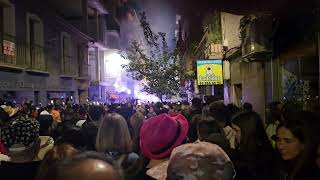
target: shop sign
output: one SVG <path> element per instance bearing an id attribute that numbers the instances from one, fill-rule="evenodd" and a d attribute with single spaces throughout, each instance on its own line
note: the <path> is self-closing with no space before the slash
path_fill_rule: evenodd
<path id="1" fill-rule="evenodd" d="M 219 85 L 223 84 L 222 64 L 222 60 L 197 60 L 197 84 L 200 85 Z"/>
<path id="2" fill-rule="evenodd" d="M 9 56 L 15 56 L 15 43 L 12 42 L 7 40 L 3 40 L 3 54 Z"/>

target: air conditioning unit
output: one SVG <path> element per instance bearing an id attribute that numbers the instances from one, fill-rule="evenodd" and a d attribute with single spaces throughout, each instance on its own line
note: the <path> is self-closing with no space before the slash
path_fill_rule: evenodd
<path id="1" fill-rule="evenodd" d="M 272 35 L 272 21 L 271 17 L 267 17 L 263 16 L 265 17 L 251 17 L 250 23 L 249 23 L 245 26 L 243 30 L 245 35 L 242 40 L 242 57 L 251 61 L 257 61 L 267 59 L 267 57 L 271 55 L 272 51 L 272 43 L 271 39 Z"/>

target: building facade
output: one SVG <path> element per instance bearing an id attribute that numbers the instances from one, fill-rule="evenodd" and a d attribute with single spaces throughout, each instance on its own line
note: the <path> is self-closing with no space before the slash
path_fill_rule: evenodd
<path id="1" fill-rule="evenodd" d="M 1 8 L 1 24 L 2 44 L 0 64 L 0 97 L 7 100 L 19 103 L 31 101 L 35 104 L 45 104 L 52 102 L 59 104 L 63 102 L 86 103 L 89 98 L 89 87 L 93 85 L 95 81 L 99 80 L 95 75 L 99 74 L 99 61 L 103 60 L 103 56 L 98 54 L 106 48 L 106 39 L 104 35 L 106 24 L 105 12 L 102 8 L 98 8 L 96 4 L 92 5 L 89 1 L 82 1 L 81 5 L 84 7 L 79 10 L 79 19 L 75 18 L 70 18 L 67 13 L 57 13 L 63 6 L 51 6 L 50 1 L 46 2 L 36 0 L 27 2 L 22 0 L 12 2 L 4 0 L 0 2 Z M 96 18 L 91 18 L 94 14 Z"/>

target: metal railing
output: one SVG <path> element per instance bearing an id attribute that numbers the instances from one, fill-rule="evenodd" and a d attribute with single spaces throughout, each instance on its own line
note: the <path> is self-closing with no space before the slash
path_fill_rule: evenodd
<path id="1" fill-rule="evenodd" d="M 15 36 L 6 33 L 2 33 L 2 35 L 3 39 L 0 38 L 0 44 L 1 48 L 0 55 L 0 64 L 8 66 L 17 67 L 27 67 L 28 65 L 27 59 L 26 58 L 25 51 L 23 51 L 20 45 L 16 43 Z M 4 41 L 6 41 L 10 43 L 12 43 L 14 50 L 13 54 L 9 55 L 8 52 L 5 52 L 4 47 Z"/>
<path id="2" fill-rule="evenodd" d="M 66 55 L 63 56 L 62 72 L 63 75 L 73 76 L 74 74 L 74 68 L 72 66 L 72 56 Z"/>
<path id="3" fill-rule="evenodd" d="M 27 68 L 30 70 L 46 71 L 46 65 L 44 48 L 41 46 L 35 44 L 23 42 L 16 42 L 15 37 L 7 34 L 3 34 L 4 39 L 0 42 L 2 47 L 2 51 L 0 51 L 0 65 L 10 66 L 14 67 L 23 68 Z M 11 55 L 6 54 L 8 53 L 4 53 L 3 46 L 3 40 L 9 41 L 10 42 L 14 44 L 14 53 Z"/>
<path id="4" fill-rule="evenodd" d="M 87 64 L 79 64 L 79 77 L 89 77 L 89 66 L 91 65 Z"/>
<path id="5" fill-rule="evenodd" d="M 30 62 L 29 67 L 33 70 L 46 71 L 46 65 L 44 49 L 43 47 L 35 44 L 30 44 L 30 47 L 27 46 L 27 49 L 30 50 Z M 28 50 L 27 53 L 28 55 Z"/>

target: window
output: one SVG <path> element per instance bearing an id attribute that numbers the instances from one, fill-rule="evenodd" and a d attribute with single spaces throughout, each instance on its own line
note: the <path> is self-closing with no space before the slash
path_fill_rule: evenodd
<path id="1" fill-rule="evenodd" d="M 68 33 L 64 32 L 62 32 L 61 35 L 61 66 L 62 74 L 67 75 L 73 75 L 72 66 L 72 56 L 71 37 Z"/>
<path id="2" fill-rule="evenodd" d="M 4 8 L 0 7 L 0 40 L 1 44 L 0 49 L 1 57 L 0 61 L 1 63 L 3 59 L 2 54 L 3 56 L 3 48 L 2 44 L 3 40 L 3 18 L 4 20 L 3 15 L 3 9 Z"/>
<path id="3" fill-rule="evenodd" d="M 13 5 L 8 4 L 1 7 L 0 8 L 0 58 L 0 62 L 2 63 L 11 64 L 16 65 L 14 64 L 19 64 L 16 60 L 16 50 L 15 29 L 15 9 Z"/>
<path id="4" fill-rule="evenodd" d="M 31 68 L 31 69 L 36 70 L 45 71 L 46 69 L 44 51 L 43 44 L 44 46 L 43 37 L 43 25 L 42 21 L 38 16 L 33 14 L 27 13 L 27 44 L 26 44 L 29 50 L 29 64 Z"/>
<path id="5" fill-rule="evenodd" d="M 78 67 L 79 77 L 87 77 L 89 76 L 88 71 L 89 66 L 88 65 L 88 57 L 87 59 L 88 55 L 86 51 L 87 51 L 87 50 L 85 46 L 78 45 L 77 49 L 78 53 Z"/>

